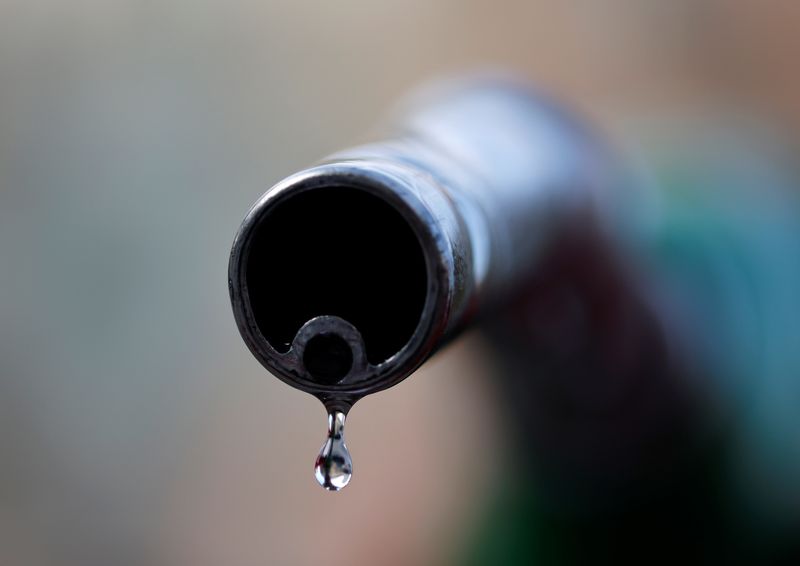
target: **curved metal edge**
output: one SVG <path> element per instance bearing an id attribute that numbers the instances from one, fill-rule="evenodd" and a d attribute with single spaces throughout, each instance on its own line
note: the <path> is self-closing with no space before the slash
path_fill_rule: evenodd
<path id="1" fill-rule="evenodd" d="M 228 273 L 229 291 L 234 315 L 240 334 L 251 352 L 267 370 L 289 385 L 317 396 L 327 405 L 331 399 L 344 400 L 350 405 L 363 396 L 392 386 L 406 378 L 432 354 L 448 326 L 456 274 L 452 235 L 441 228 L 439 220 L 444 215 L 456 215 L 453 210 L 432 210 L 423 193 L 441 191 L 430 177 L 406 165 L 375 160 L 350 160 L 323 164 L 300 172 L 281 181 L 268 190 L 251 208 L 238 230 L 231 250 Z M 308 190 L 336 186 L 345 186 L 366 191 L 380 198 L 389 204 L 408 221 L 419 241 L 425 257 L 428 287 L 420 320 L 409 342 L 393 356 L 375 366 L 367 365 L 363 378 L 354 383 L 352 375 L 346 384 L 322 385 L 315 382 L 285 354 L 277 352 L 262 335 L 255 321 L 250 304 L 246 277 L 250 242 L 260 224 L 272 208 L 287 198 Z"/>

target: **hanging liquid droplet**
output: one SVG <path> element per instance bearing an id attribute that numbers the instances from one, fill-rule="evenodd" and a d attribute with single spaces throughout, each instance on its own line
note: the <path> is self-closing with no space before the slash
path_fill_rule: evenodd
<path id="1" fill-rule="evenodd" d="M 345 414 L 339 411 L 335 411 L 328 414 L 328 437 L 320 451 L 315 464 L 315 476 L 319 484 L 329 491 L 338 491 L 348 484 L 352 475 L 352 462 L 350 454 L 346 446 L 344 436 Z"/>

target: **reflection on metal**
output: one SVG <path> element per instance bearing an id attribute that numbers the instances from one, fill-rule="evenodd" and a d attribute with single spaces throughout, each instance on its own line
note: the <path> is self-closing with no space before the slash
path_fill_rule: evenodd
<path id="1" fill-rule="evenodd" d="M 435 86 L 414 97 L 397 116 L 387 140 L 339 153 L 278 183 L 258 200 L 246 217 L 236 237 L 230 258 L 229 281 L 234 314 L 241 334 L 255 357 L 280 379 L 321 399 L 329 410 L 344 415 L 358 398 L 398 383 L 471 322 L 494 307 L 530 275 L 558 235 L 594 222 L 596 196 L 608 183 L 608 169 L 601 145 L 547 100 L 512 80 L 483 78 Z"/>

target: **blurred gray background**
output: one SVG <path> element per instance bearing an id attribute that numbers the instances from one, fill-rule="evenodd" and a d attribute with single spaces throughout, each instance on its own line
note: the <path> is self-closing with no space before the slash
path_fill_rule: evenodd
<path id="1" fill-rule="evenodd" d="M 274 181 L 332 151 L 359 140 L 399 95 L 426 78 L 495 64 L 521 72 L 614 132 L 622 123 L 653 112 L 688 112 L 719 104 L 746 105 L 795 126 L 800 124 L 800 80 L 790 71 L 800 45 L 798 4 L 790 2 L 657 1 L 491 2 L 483 0 L 292 2 L 262 1 L 0 0 L 0 562 L 7 565 L 94 564 L 239 565 L 274 564 L 430 564 L 446 559 L 473 522 L 504 452 L 503 431 L 479 338 L 468 336 L 402 385 L 357 405 L 347 431 L 355 462 L 355 481 L 341 494 L 325 493 L 315 485 L 311 465 L 324 433 L 325 414 L 317 401 L 271 378 L 246 351 L 233 322 L 227 297 L 226 264 L 232 237 L 249 205 Z"/>

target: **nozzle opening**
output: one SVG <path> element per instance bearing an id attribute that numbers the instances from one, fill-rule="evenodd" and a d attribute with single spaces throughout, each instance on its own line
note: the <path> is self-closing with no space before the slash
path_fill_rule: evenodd
<path id="1" fill-rule="evenodd" d="M 250 309 L 261 334 L 276 351 L 287 353 L 299 329 L 313 317 L 329 315 L 340 317 L 357 328 L 363 338 L 366 359 L 375 366 L 398 352 L 411 338 L 420 320 L 425 304 L 428 282 L 425 256 L 420 242 L 408 221 L 391 205 L 378 196 L 358 188 L 343 186 L 325 186 L 296 192 L 273 205 L 255 228 L 248 254 L 246 276 Z M 306 369 L 318 380 L 342 378 L 351 367 L 344 368 L 347 357 L 334 335 L 316 337 L 310 341 L 304 354 Z M 316 364 L 326 357 L 330 359 L 323 364 Z"/>
<path id="2" fill-rule="evenodd" d="M 353 353 L 348 343 L 341 337 L 335 334 L 318 334 L 310 339 L 306 345 L 303 355 L 303 363 L 308 372 L 317 383 L 330 384 L 338 383 L 348 374 L 353 364 Z"/>

